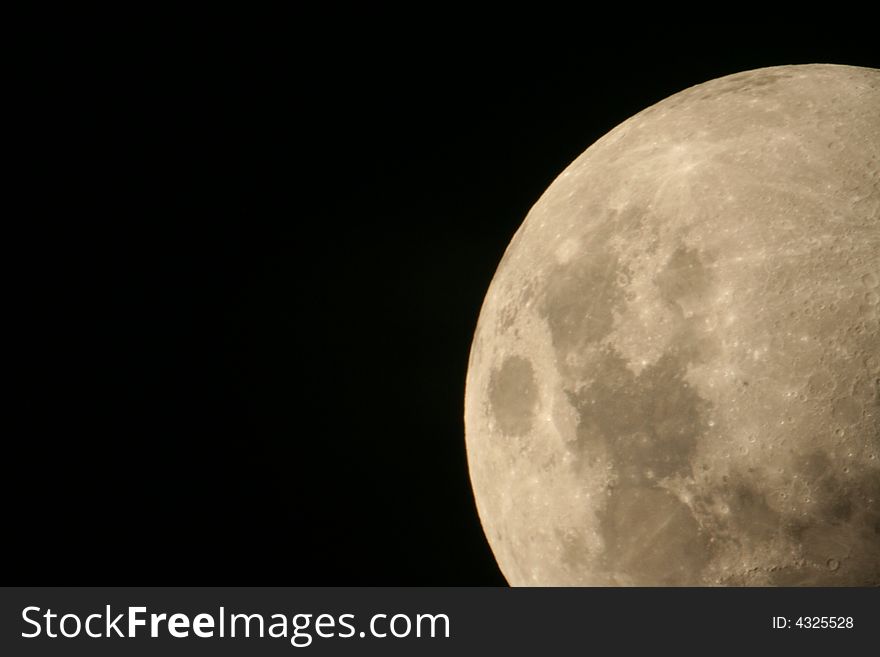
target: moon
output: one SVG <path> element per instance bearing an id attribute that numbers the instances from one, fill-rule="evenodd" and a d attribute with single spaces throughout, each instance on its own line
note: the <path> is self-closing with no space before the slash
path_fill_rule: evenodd
<path id="1" fill-rule="evenodd" d="M 880 70 L 836 65 L 793 65 L 739 73 L 694 86 L 640 112 L 597 141 L 560 174 L 532 208 L 506 250 L 485 297 L 471 347 L 465 389 L 465 429 L 469 471 L 481 523 L 499 565 L 509 584 L 551 586 L 880 586 L 880 104 Z"/>

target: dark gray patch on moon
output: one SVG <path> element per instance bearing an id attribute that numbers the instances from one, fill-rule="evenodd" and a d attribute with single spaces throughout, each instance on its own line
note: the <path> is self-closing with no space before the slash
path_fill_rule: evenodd
<path id="1" fill-rule="evenodd" d="M 656 276 L 654 281 L 658 288 L 660 297 L 668 304 L 679 309 L 683 313 L 683 304 L 702 308 L 707 302 L 710 291 L 713 287 L 713 276 L 696 249 L 691 249 L 682 244 L 672 255 L 663 270 Z"/>
<path id="2" fill-rule="evenodd" d="M 762 482 L 757 479 L 754 472 L 742 472 L 735 470 L 723 476 L 723 483 L 709 493 L 697 499 L 694 506 L 707 523 L 711 524 L 712 532 L 719 540 L 732 542 L 739 545 L 746 543 L 760 543 L 769 541 L 781 531 L 781 515 L 770 506 L 763 490 Z"/>
<path id="3" fill-rule="evenodd" d="M 804 480 L 810 482 L 812 491 L 816 498 L 817 513 L 823 521 L 831 525 L 842 525 L 851 518 L 853 510 L 852 491 L 849 486 L 838 478 L 827 453 L 820 450 L 816 450 L 800 458 L 798 472 L 803 475 Z"/>
<path id="4" fill-rule="evenodd" d="M 662 270 L 655 276 L 654 281 L 660 298 L 675 315 L 677 319 L 677 332 L 670 346 L 670 352 L 677 355 L 683 361 L 683 365 L 707 361 L 718 353 L 717 337 L 713 336 L 701 336 L 697 328 L 706 308 L 711 306 L 713 293 L 716 287 L 714 272 L 711 267 L 712 259 L 704 252 L 680 244 Z"/>
<path id="5" fill-rule="evenodd" d="M 669 492 L 658 488 L 630 486 L 613 488 L 599 522 L 605 543 L 603 560 L 609 571 L 626 573 L 631 585 L 688 585 L 698 582 L 709 557 L 706 540 L 689 508 Z"/>
<path id="6" fill-rule="evenodd" d="M 634 484 L 644 485 L 662 477 L 689 474 L 697 441 L 706 429 L 710 404 L 695 393 L 684 380 L 685 364 L 670 353 L 664 354 L 657 363 L 647 366 L 638 375 L 628 369 L 623 357 L 608 348 L 593 373 L 595 377 L 592 383 L 569 397 L 580 415 L 575 446 L 578 457 L 591 461 L 591 454 L 608 453 L 620 478 Z M 601 442 L 602 450 L 596 450 L 596 442 Z"/>
<path id="7" fill-rule="evenodd" d="M 606 251 L 582 253 L 573 261 L 557 267 L 549 276 L 540 301 L 539 312 L 548 323 L 556 353 L 562 357 L 588 343 L 599 341 L 613 329 L 613 310 L 623 302 L 623 291 L 618 281 L 621 268 L 615 255 Z"/>
<path id="8" fill-rule="evenodd" d="M 838 468 L 833 465 L 829 456 L 825 451 L 815 450 L 798 459 L 795 473 L 801 480 L 809 483 L 806 494 L 812 496 L 815 502 L 815 517 L 830 525 L 844 525 L 853 518 L 854 508 L 864 508 L 864 502 L 875 496 L 880 500 L 880 483 L 876 479 L 860 480 L 857 476 L 855 483 L 843 479 Z"/>
<path id="9" fill-rule="evenodd" d="M 505 435 L 518 436 L 525 434 L 531 429 L 534 410 L 538 400 L 538 392 L 533 367 L 529 361 L 518 356 L 510 356 L 505 360 L 500 368 L 492 373 L 489 385 L 489 401 L 493 415 L 500 429 Z"/>
<path id="10" fill-rule="evenodd" d="M 609 569 L 627 573 L 637 584 L 656 583 L 656 572 L 666 572 L 664 583 L 683 585 L 697 581 L 701 570 L 710 557 L 707 543 L 690 508 L 657 484 L 662 479 L 675 476 L 689 477 L 697 444 L 707 429 L 711 404 L 696 393 L 685 380 L 687 364 L 699 358 L 699 342 L 692 336 L 693 319 L 687 317 L 684 309 L 704 304 L 715 283 L 699 251 L 681 245 L 654 279 L 661 299 L 671 307 L 678 318 L 679 334 L 659 360 L 634 373 L 620 353 L 603 346 L 599 360 L 592 362 L 587 373 L 592 383 L 566 394 L 579 417 L 573 449 L 576 467 L 607 455 L 617 478 L 600 513 L 604 548 L 602 559 Z M 567 354 L 599 341 L 613 329 L 613 310 L 625 301 L 620 275 L 629 276 L 610 254 L 592 254 L 551 278 L 544 303 L 558 362 L 565 362 Z M 570 567 L 581 563 L 586 551 L 574 541 L 563 542 L 564 560 Z M 591 296 L 577 295 L 575 291 L 592 291 Z"/>
<path id="11" fill-rule="evenodd" d="M 629 573 L 636 585 L 651 583 L 685 585 L 698 581 L 701 570 L 710 557 L 705 539 L 691 510 L 672 494 L 657 485 L 658 480 L 672 476 L 689 477 L 697 442 L 705 430 L 710 403 L 695 394 L 683 379 L 685 364 L 668 353 L 636 375 L 627 368 L 624 360 L 614 351 L 607 349 L 591 384 L 570 397 L 580 416 L 575 446 L 577 460 L 590 462 L 601 454 L 608 454 L 618 478 L 618 484 L 611 488 L 600 517 L 604 546 L 603 559 L 611 570 Z M 576 563 L 570 546 L 568 560 Z M 661 583 L 656 580 L 657 573 L 664 573 Z"/>
<path id="12" fill-rule="evenodd" d="M 774 578 L 773 583 L 780 585 L 817 585 L 846 584 L 849 577 L 852 585 L 880 584 L 880 511 L 877 504 L 880 499 L 880 479 L 871 471 L 861 472 L 846 480 L 825 451 L 815 450 L 797 459 L 794 475 L 806 484 L 802 492 L 813 501 L 812 512 L 803 516 L 784 518 L 781 524 L 785 533 L 801 547 L 805 572 L 782 571 Z"/>

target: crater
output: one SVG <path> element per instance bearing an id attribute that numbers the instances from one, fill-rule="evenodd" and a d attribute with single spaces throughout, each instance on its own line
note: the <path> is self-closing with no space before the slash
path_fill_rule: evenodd
<path id="1" fill-rule="evenodd" d="M 533 367 L 530 361 L 518 356 L 511 356 L 505 359 L 500 368 L 491 373 L 488 394 L 491 411 L 502 433 L 513 436 L 523 435 L 531 429 L 535 410 L 538 400 L 538 391 Z"/>

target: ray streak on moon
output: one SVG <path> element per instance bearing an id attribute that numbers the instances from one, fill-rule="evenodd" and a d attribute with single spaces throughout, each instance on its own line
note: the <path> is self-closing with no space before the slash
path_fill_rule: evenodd
<path id="1" fill-rule="evenodd" d="M 591 146 L 555 180 L 531 210 L 506 250 L 485 298 L 472 345 L 466 382 L 465 419 L 469 468 L 481 521 L 502 571 L 513 585 L 879 585 L 880 569 L 880 71 L 846 66 L 806 65 L 769 68 L 724 77 L 684 90 L 632 117 Z"/>

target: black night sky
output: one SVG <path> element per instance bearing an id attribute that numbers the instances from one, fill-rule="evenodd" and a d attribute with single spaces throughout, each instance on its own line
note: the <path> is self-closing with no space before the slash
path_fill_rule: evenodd
<path id="1" fill-rule="evenodd" d="M 18 52 L 17 136 L 25 141 L 12 184 L 26 198 L 13 206 L 22 232 L 6 244 L 24 263 L 10 279 L 16 310 L 6 317 L 21 333 L 11 347 L 22 364 L 12 409 L 24 419 L 8 441 L 6 537 L 15 579 L 39 584 L 504 585 L 482 532 L 470 491 L 463 436 L 463 390 L 469 346 L 484 293 L 508 241 L 544 188 L 587 146 L 634 113 L 688 86 L 733 72 L 777 64 L 824 62 L 880 67 L 870 39 L 834 45 L 820 29 L 781 40 L 758 34 L 637 43 L 624 56 L 588 39 L 551 39 L 541 48 L 523 34 L 488 40 L 485 36 L 345 30 L 302 22 L 283 39 L 274 31 L 240 38 L 210 29 L 135 37 L 127 30 L 72 33 L 49 49 L 36 41 Z"/>

